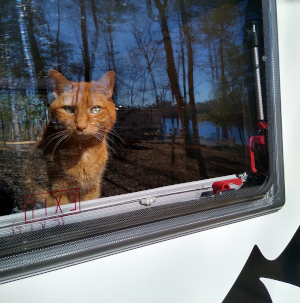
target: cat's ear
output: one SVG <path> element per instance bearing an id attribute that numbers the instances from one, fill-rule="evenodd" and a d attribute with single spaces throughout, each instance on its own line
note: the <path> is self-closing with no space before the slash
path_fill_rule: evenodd
<path id="1" fill-rule="evenodd" d="M 94 83 L 93 88 L 105 95 L 110 99 L 112 97 L 114 84 L 115 82 L 115 73 L 114 71 L 110 71 L 106 73 L 98 80 L 98 81 Z"/>
<path id="2" fill-rule="evenodd" d="M 70 90 L 72 90 L 72 84 L 64 77 L 58 72 L 54 70 L 49 70 L 49 77 L 52 89 L 53 89 L 53 93 L 56 99 L 60 94 L 61 94 Z"/>

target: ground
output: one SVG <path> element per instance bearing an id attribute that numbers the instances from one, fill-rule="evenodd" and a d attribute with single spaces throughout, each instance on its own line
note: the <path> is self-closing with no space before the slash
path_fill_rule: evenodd
<path id="1" fill-rule="evenodd" d="M 113 147 L 114 152 L 111 152 L 102 184 L 102 197 L 112 196 L 156 188 L 164 186 L 194 181 L 200 180 L 200 176 L 196 159 L 187 156 L 185 146 L 178 140 L 173 144 L 169 141 L 149 140 L 129 145 L 125 145 L 121 148 Z M 0 197 L 2 201 L 0 205 L 0 214 L 8 214 L 10 208 L 17 207 L 22 209 L 23 198 L 25 190 L 22 181 L 22 169 L 24 162 L 35 142 L 12 143 L 0 144 Z M 209 178 L 223 176 L 232 174 L 243 173 L 246 169 L 246 162 L 245 151 L 240 145 L 222 146 L 214 146 L 209 144 L 200 146 L 203 155 Z M 174 153 L 172 162 L 172 147 Z M 7 203 L 11 206 L 7 208 Z"/>

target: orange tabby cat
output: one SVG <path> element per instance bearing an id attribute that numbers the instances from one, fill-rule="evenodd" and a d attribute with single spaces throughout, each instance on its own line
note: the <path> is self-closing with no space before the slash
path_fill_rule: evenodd
<path id="1" fill-rule="evenodd" d="M 51 82 L 55 99 L 50 106 L 51 120 L 41 140 L 36 146 L 30 157 L 29 164 L 26 169 L 26 176 L 25 181 L 31 194 L 35 194 L 75 188 L 80 188 L 81 200 L 88 200 L 99 198 L 101 193 L 100 185 L 108 157 L 107 142 L 107 136 L 116 121 L 116 112 L 112 97 L 115 75 L 113 71 L 107 72 L 96 82 L 87 83 L 83 82 L 70 82 L 55 70 L 51 70 L 49 76 Z M 66 204 L 72 201 L 67 192 L 61 196 L 60 204 Z M 58 203 L 50 193 L 47 198 L 47 206 L 54 206 Z"/>

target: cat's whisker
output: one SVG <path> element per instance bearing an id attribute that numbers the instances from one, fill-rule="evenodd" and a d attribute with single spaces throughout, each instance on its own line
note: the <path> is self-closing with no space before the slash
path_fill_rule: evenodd
<path id="1" fill-rule="evenodd" d="M 48 125 L 47 128 L 56 128 L 57 129 L 59 127 L 55 126 Z M 60 126 L 60 128 L 61 128 L 61 127 Z"/>
<path id="2" fill-rule="evenodd" d="M 116 156 L 117 154 L 111 146 L 107 143 L 107 146 Z"/>
<path id="3" fill-rule="evenodd" d="M 101 142 L 102 142 L 104 137 L 100 137 L 102 136 L 99 134 L 94 134 L 93 136 L 99 140 Z"/>
<path id="4" fill-rule="evenodd" d="M 108 134 L 108 138 L 110 134 L 112 136 L 113 136 L 117 138 L 121 141 L 122 144 L 126 144 L 126 143 L 120 136 L 116 131 L 112 130 L 108 131 L 104 130 L 105 133 Z M 118 142 L 114 141 L 114 143 L 118 145 L 120 147 L 124 147 Z"/>
<path id="5" fill-rule="evenodd" d="M 99 126 L 98 129 L 99 130 L 105 131 L 107 133 L 111 132 L 115 132 L 116 131 L 111 128 L 103 126 Z"/>
<path id="6" fill-rule="evenodd" d="M 122 143 L 126 144 L 126 143 L 116 131 L 112 130 L 111 133 L 112 135 L 120 139 Z"/>
<path id="7" fill-rule="evenodd" d="M 44 139 L 43 141 L 47 141 L 52 139 L 51 138 L 58 135 L 62 135 L 66 133 L 67 133 L 66 129 L 65 131 L 60 131 L 53 134 Z"/>
<path id="8" fill-rule="evenodd" d="M 108 136 L 107 135 L 107 140 L 116 146 L 116 147 L 123 148 L 123 146 L 118 142 L 113 140 L 113 138 L 112 138 Z M 124 142 L 123 139 L 122 141 Z"/>
<path id="9" fill-rule="evenodd" d="M 45 149 L 49 143 L 53 141 L 51 140 L 53 140 L 60 137 L 65 135 L 67 132 L 63 132 L 61 133 L 56 133 L 55 136 L 51 137 L 53 138 L 48 138 L 48 139 L 44 141 L 50 141 L 46 144 Z"/>
<path id="10" fill-rule="evenodd" d="M 72 134 L 69 134 L 69 138 L 68 136 L 65 142 L 62 142 L 64 143 L 60 146 L 62 147 L 72 136 Z"/>
<path id="11" fill-rule="evenodd" d="M 52 154 L 52 159 L 54 156 L 55 151 L 61 142 L 68 137 L 69 137 L 68 140 L 70 138 L 71 134 L 67 134 L 65 135 L 61 138 L 59 139 L 54 148 Z"/>
<path id="12" fill-rule="evenodd" d="M 101 134 L 96 134 L 92 136 L 96 137 L 95 138 L 101 142 L 105 142 L 106 143 L 106 145 L 108 145 L 105 141 L 104 138 L 104 136 L 99 135 Z"/>
<path id="13" fill-rule="evenodd" d="M 58 134 L 64 133 L 68 131 L 66 130 L 62 130 L 64 131 L 55 132 L 54 134 L 50 135 L 46 138 L 42 141 L 45 141 L 50 140 L 50 138 Z"/>
<path id="14" fill-rule="evenodd" d="M 106 138 L 100 134 L 97 135 L 96 133 L 94 136 L 95 137 L 100 141 L 103 142 Z M 109 142 L 106 142 L 107 147 L 116 155 L 117 155 L 117 154 L 113 148 L 107 143 Z"/>
<path id="15" fill-rule="evenodd" d="M 102 135 L 104 133 L 106 137 L 110 140 L 110 142 L 119 148 L 123 148 L 122 144 L 126 144 L 126 143 L 120 136 L 117 132 L 112 129 L 103 127 L 104 126 L 99 126 L 97 134 L 101 134 Z M 113 140 L 113 136 L 117 137 L 121 142 L 122 143 L 116 142 L 118 141 Z M 111 135 L 112 137 L 108 137 Z"/>
<path id="16" fill-rule="evenodd" d="M 94 136 L 101 141 L 103 141 L 104 137 L 105 136 L 101 136 L 101 134 L 95 134 Z M 107 147 L 116 155 L 117 155 L 117 154 L 113 148 L 107 143 L 109 142 L 106 142 Z M 106 137 L 105 139 L 110 139 Z"/>
<path id="17" fill-rule="evenodd" d="M 108 154 L 111 161 L 112 157 L 112 156 L 110 151 L 111 149 L 117 156 L 117 153 L 111 148 L 107 142 L 105 142 L 107 147 L 110 149 L 109 151 L 108 149 Z M 94 135 L 95 139 L 96 138 L 101 142 L 103 142 L 105 139 L 103 135 L 99 134 L 98 135 Z"/>
<path id="18" fill-rule="evenodd" d="M 109 128 L 105 126 L 100 126 L 99 129 L 108 130 L 108 132 L 110 132 L 114 134 L 122 140 L 120 136 L 116 131 L 114 128 Z"/>
<path id="19" fill-rule="evenodd" d="M 57 135 L 52 138 L 51 139 L 46 145 L 43 150 L 44 152 L 46 148 L 53 140 L 63 136 L 65 136 L 67 131 L 65 132 L 64 130 L 61 134 L 60 131 Z"/>

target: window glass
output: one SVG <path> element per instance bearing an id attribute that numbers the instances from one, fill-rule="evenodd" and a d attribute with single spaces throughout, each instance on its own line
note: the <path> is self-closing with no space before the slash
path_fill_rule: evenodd
<path id="1" fill-rule="evenodd" d="M 272 187 L 274 195 L 278 190 L 272 178 L 278 174 L 280 147 L 280 125 L 277 96 L 274 92 L 278 86 L 276 75 L 276 39 L 273 2 L 263 2 L 256 0 L 216 0 L 212 1 L 174 0 L 18 0 L 2 2 L 0 18 L 0 215 L 4 216 L 1 222 L 5 244 L 1 255 L 37 248 L 35 236 L 48 245 L 76 239 L 79 232 L 77 224 L 91 220 L 104 232 L 232 204 L 264 196 Z M 43 230 L 51 228 L 54 234 L 62 230 L 65 236 L 50 236 Z M 26 249 L 18 245 L 17 235 L 26 239 Z M 81 237 L 90 236 L 96 231 L 89 226 Z M 64 230 L 65 222 L 73 225 Z"/>
<path id="2" fill-rule="evenodd" d="M 256 110 L 251 51 L 255 33 L 260 48 L 259 63 L 263 71 L 263 46 L 261 14 L 257 16 L 253 12 L 257 5 L 246 1 L 225 2 L 171 1 L 166 3 L 141 1 L 25 1 L 7 3 L 2 11 L 1 76 L 1 126 L 2 130 L 1 177 L 4 191 L 11 199 L 11 207 L 7 211 L 22 209 L 25 188 L 24 179 L 32 183 L 29 194 L 89 186 L 89 172 L 84 173 L 86 180 L 78 181 L 65 179 L 78 177 L 83 172 L 79 163 L 72 174 L 67 167 L 78 161 L 88 166 L 102 155 L 89 156 L 90 141 L 108 151 L 108 157 L 103 159 L 94 177 L 105 169 L 103 177 L 96 179 L 101 186 L 102 196 L 111 196 L 169 185 L 247 172 L 247 145 L 259 119 L 251 110 Z M 87 93 L 80 86 L 84 82 L 98 81 L 107 71 L 114 71 L 116 80 L 110 87 L 102 89 L 111 89 L 109 101 L 116 106 L 109 112 L 101 100 L 96 101 L 96 89 L 101 93 L 101 83 L 98 88 L 89 86 Z M 266 176 L 268 168 L 256 158 L 260 175 Z M 91 109 L 98 101 L 102 113 L 92 114 Z M 31 158 L 27 169 L 25 160 L 35 147 L 36 151 Z M 51 109 L 51 104 L 55 96 L 59 104 Z M 50 168 L 42 165 L 47 162 L 54 167 L 51 176 Z M 54 69 L 51 81 L 47 80 L 50 69 Z M 80 108 L 80 103 L 90 102 L 87 106 Z M 89 199 L 89 195 L 83 193 L 82 199 Z M 110 124 L 104 124 L 106 119 L 111 119 Z M 257 32 L 252 34 L 252 25 Z M 92 198 L 101 196 L 97 192 Z"/>

